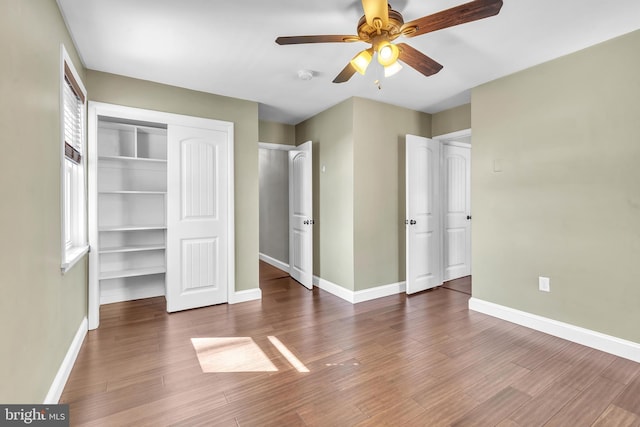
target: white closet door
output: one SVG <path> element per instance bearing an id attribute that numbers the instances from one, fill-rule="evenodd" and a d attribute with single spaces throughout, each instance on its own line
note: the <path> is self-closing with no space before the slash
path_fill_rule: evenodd
<path id="1" fill-rule="evenodd" d="M 228 233 L 228 151 L 228 132 L 170 125 L 168 129 L 168 145 L 167 262 L 166 285 L 167 312 L 171 312 L 227 302 L 228 298 L 228 275 L 234 273 L 228 271 L 229 238 Z"/>
<path id="2" fill-rule="evenodd" d="M 444 205 L 444 269 L 443 273 L 445 281 L 471 275 L 471 219 L 470 196 L 470 148 L 444 145 L 443 150 Z"/>
<path id="3" fill-rule="evenodd" d="M 406 292 L 410 294 L 438 286 L 442 284 L 440 249 L 441 245 L 440 198 L 439 192 L 440 158 L 440 143 L 430 139 L 411 135 L 406 135 L 406 271 Z"/>
<path id="4" fill-rule="evenodd" d="M 296 280 L 309 289 L 313 288 L 312 278 L 313 272 L 313 221 L 312 186 L 312 142 L 308 141 L 289 152 L 289 251 L 290 275 Z"/>

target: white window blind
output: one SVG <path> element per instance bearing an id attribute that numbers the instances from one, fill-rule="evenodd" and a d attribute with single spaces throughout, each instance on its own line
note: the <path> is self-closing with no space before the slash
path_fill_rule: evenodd
<path id="1" fill-rule="evenodd" d="M 77 164 L 81 163 L 82 154 L 83 128 L 83 107 L 84 103 L 73 88 L 73 84 L 65 73 L 65 83 L 63 89 L 64 123 L 65 157 Z"/>

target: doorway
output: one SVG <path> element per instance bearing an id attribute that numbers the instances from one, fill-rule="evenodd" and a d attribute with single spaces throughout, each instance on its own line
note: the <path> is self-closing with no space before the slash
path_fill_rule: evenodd
<path id="1" fill-rule="evenodd" d="M 313 248 L 312 189 L 312 164 L 311 141 L 297 146 L 266 143 L 259 143 L 259 256 L 260 260 L 289 274 L 297 281 L 308 289 L 312 289 Z"/>
<path id="2" fill-rule="evenodd" d="M 441 285 L 446 288 L 471 294 L 471 230 L 470 167 L 471 129 L 461 131 L 439 136 L 432 139 L 407 135 L 406 160 L 406 188 L 407 214 L 406 225 L 407 293 L 415 293 Z"/>

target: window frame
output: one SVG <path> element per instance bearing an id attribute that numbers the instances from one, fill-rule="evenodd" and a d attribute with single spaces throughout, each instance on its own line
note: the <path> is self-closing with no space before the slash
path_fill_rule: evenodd
<path id="1" fill-rule="evenodd" d="M 86 182 L 87 170 L 87 158 L 86 154 L 87 140 L 87 92 L 64 46 L 61 44 L 60 78 L 60 173 L 61 177 L 60 194 L 61 216 L 61 270 L 63 274 L 67 272 L 89 252 L 87 226 L 87 186 Z M 71 161 L 65 154 L 65 90 L 68 85 L 82 104 L 80 114 L 81 133 L 79 151 L 81 155 L 80 161 L 76 163 Z"/>

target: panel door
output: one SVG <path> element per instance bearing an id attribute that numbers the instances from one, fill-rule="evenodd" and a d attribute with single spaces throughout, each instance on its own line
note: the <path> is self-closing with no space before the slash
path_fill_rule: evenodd
<path id="1" fill-rule="evenodd" d="M 440 143 L 426 138 L 411 135 L 407 135 L 406 142 L 406 291 L 410 294 L 438 286 L 442 283 L 440 248 L 441 242 L 441 228 L 439 199 L 440 153 Z"/>
<path id="2" fill-rule="evenodd" d="M 312 178 L 312 142 L 308 141 L 289 152 L 289 249 L 290 275 L 296 280 L 309 289 L 313 287 L 312 279 L 313 259 L 313 231 Z"/>
<path id="3" fill-rule="evenodd" d="M 443 253 L 444 261 L 443 277 L 445 281 L 471 275 L 471 219 L 470 196 L 470 148 L 445 145 L 443 149 L 444 209 L 444 249 Z"/>
<path id="4" fill-rule="evenodd" d="M 228 213 L 228 136 L 226 131 L 222 131 L 176 126 L 168 126 L 168 156 L 167 259 L 166 288 L 167 311 L 171 312 L 227 302 L 229 274 L 234 273 L 228 271 L 229 236 L 228 229 L 229 222 Z"/>

